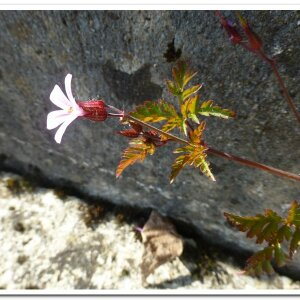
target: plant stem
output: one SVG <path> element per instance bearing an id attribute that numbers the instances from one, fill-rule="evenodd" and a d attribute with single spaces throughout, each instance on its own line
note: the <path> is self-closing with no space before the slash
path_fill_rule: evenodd
<path id="1" fill-rule="evenodd" d="M 288 172 L 272 167 L 252 161 L 232 155 L 212 148 L 208 148 L 207 153 L 213 154 L 213 155 L 222 157 L 226 159 L 231 160 L 244 165 L 266 171 L 267 172 L 280 176 L 285 177 L 299 181 L 300 181 L 300 177 L 299 175 Z"/>
<path id="2" fill-rule="evenodd" d="M 173 135 L 163 131 L 157 128 L 142 121 L 136 118 L 129 115 L 128 115 L 123 116 L 127 119 L 131 120 L 141 125 L 157 132 L 175 141 L 177 141 L 181 143 L 184 143 L 188 145 L 192 145 L 187 141 L 185 140 Z"/>
<path id="3" fill-rule="evenodd" d="M 250 167 L 262 170 L 273 174 L 279 176 L 284 177 L 295 180 L 300 181 L 300 177 L 299 175 L 288 172 L 272 167 L 239 157 L 208 147 L 207 153 L 217 156 L 225 158 L 225 159 L 234 161 L 240 164 Z M 188 141 L 180 138 L 169 133 L 167 133 L 132 116 L 128 115 L 124 115 L 124 118 L 131 120 L 141 125 L 157 132 L 168 137 L 169 138 L 175 141 L 189 145 L 192 145 Z"/>
<path id="4" fill-rule="evenodd" d="M 278 68 L 277 70 L 276 64 L 274 60 L 269 58 L 264 52 L 259 49 L 259 50 L 255 52 L 260 56 L 262 60 L 266 62 L 270 65 L 275 76 L 283 92 L 284 96 L 290 107 L 290 108 L 297 119 L 300 124 L 300 116 L 292 99 L 284 83 L 282 78 L 279 73 Z"/>

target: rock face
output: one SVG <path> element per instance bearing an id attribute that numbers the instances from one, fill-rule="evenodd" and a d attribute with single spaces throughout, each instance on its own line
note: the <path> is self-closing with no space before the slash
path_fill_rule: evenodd
<path id="1" fill-rule="evenodd" d="M 121 178 L 115 179 L 115 170 L 127 141 L 114 134 L 118 127 L 115 122 L 95 123 L 85 120 L 76 121 L 68 128 L 60 146 L 53 139 L 54 132 L 46 130 L 46 117 L 48 112 L 57 109 L 49 102 L 49 95 L 55 84 L 62 86 L 66 73 L 73 73 L 73 89 L 76 99 L 85 100 L 102 97 L 109 104 L 129 110 L 149 99 L 170 98 L 162 80 L 170 76 L 171 60 L 179 56 L 189 59 L 195 69 L 199 70 L 197 81 L 206 83 L 202 93 L 202 99 L 214 99 L 216 103 L 237 112 L 237 118 L 233 120 L 208 119 L 205 139 L 208 144 L 217 149 L 299 174 L 300 140 L 300 129 L 281 94 L 270 68 L 242 48 L 230 44 L 213 11 L 0 11 L 0 104 L 0 150 L 1 166 L 16 169 L 46 178 L 58 184 L 71 186 L 84 193 L 117 203 L 157 209 L 160 213 L 193 225 L 201 234 L 219 246 L 235 249 L 254 249 L 253 243 L 227 225 L 223 215 L 224 211 L 246 215 L 261 213 L 265 208 L 270 208 L 283 215 L 293 199 L 300 200 L 299 184 L 294 182 L 213 157 L 209 157 L 217 182 L 211 182 L 193 169 L 184 170 L 171 186 L 168 181 L 169 170 L 174 157 L 171 153 L 172 145 L 160 150 L 151 158 L 126 170 Z M 300 108 L 299 69 L 300 46 L 299 42 L 299 22 L 300 16 L 298 11 L 248 11 L 243 13 L 263 39 L 266 52 L 275 56 L 287 86 L 296 103 Z M 285 270 L 299 279 L 300 263 L 296 262 Z M 225 12 L 234 20 L 234 13 Z"/>
<path id="2" fill-rule="evenodd" d="M 182 256 L 162 265 L 149 275 L 146 281 L 142 283 L 141 267 L 143 252 L 143 245 L 140 234 L 135 228 L 142 219 L 135 217 L 135 223 L 122 213 L 121 209 L 109 209 L 101 203 L 94 205 L 89 205 L 78 198 L 64 195 L 56 190 L 33 187 L 24 179 L 14 175 L 0 172 L 0 256 L 6 258 L 1 262 L 0 275 L 0 290 L 25 289 L 45 289 L 49 290 L 66 289 L 117 289 L 127 293 L 131 290 L 158 289 L 192 290 L 193 293 L 204 293 L 212 289 L 224 289 L 227 293 L 235 289 L 240 289 L 252 291 L 259 289 L 281 289 L 288 293 L 292 290 L 299 290 L 300 282 L 294 282 L 289 278 L 275 274 L 271 277 L 264 276 L 263 280 L 239 274 L 240 269 L 232 263 L 233 258 L 219 255 L 214 251 L 206 249 L 194 239 L 185 240 L 185 250 Z"/>

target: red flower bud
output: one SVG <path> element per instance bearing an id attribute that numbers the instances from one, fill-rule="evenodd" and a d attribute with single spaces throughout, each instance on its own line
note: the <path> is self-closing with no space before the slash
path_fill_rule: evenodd
<path id="1" fill-rule="evenodd" d="M 83 110 L 84 112 L 84 117 L 94 121 L 105 121 L 108 115 L 107 109 L 106 109 L 104 101 L 100 100 L 91 100 L 89 101 L 81 101 L 77 103 Z"/>
<path id="2" fill-rule="evenodd" d="M 238 44 L 242 42 L 242 37 L 236 28 L 231 21 L 224 18 L 218 10 L 215 14 L 219 16 L 221 25 L 223 26 L 229 36 L 230 41 L 235 44 Z"/>
<path id="3" fill-rule="evenodd" d="M 255 51 L 255 50 L 259 50 L 262 46 L 262 42 L 259 36 L 252 30 L 247 21 L 240 13 L 237 13 L 240 23 L 248 39 L 250 47 Z"/>
<path id="4" fill-rule="evenodd" d="M 118 131 L 117 134 L 119 134 L 129 138 L 137 138 L 140 134 L 140 132 L 138 132 L 135 130 L 131 128 L 132 129 L 121 130 L 123 131 Z"/>

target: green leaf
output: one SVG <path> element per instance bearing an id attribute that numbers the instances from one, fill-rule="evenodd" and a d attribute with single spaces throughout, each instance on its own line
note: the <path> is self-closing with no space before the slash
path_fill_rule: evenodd
<path id="1" fill-rule="evenodd" d="M 285 265 L 288 258 L 288 256 L 282 249 L 280 243 L 277 243 L 274 248 L 274 255 L 275 261 L 278 267 L 281 267 Z"/>
<path id="2" fill-rule="evenodd" d="M 272 266 L 271 261 L 267 260 L 263 261 L 262 262 L 262 270 L 266 272 L 266 273 L 270 275 L 274 273 L 274 270 Z"/>
<path id="3" fill-rule="evenodd" d="M 290 226 L 289 226 L 285 224 L 284 225 L 280 227 L 277 233 L 277 239 L 279 243 L 280 241 L 280 243 L 284 241 L 284 239 L 287 241 L 289 241 L 292 235 L 292 232 Z"/>
<path id="4" fill-rule="evenodd" d="M 201 115 L 208 116 L 212 116 L 219 117 L 227 119 L 235 116 L 235 113 L 234 112 L 227 109 L 224 109 L 218 106 L 213 104 L 213 100 L 206 100 L 208 101 L 204 101 L 201 105 L 200 108 L 197 108 L 196 112 Z"/>
<path id="5" fill-rule="evenodd" d="M 267 220 L 263 218 L 263 215 L 262 218 L 258 219 L 255 223 L 254 221 L 253 224 L 250 228 L 246 236 L 249 238 L 252 238 L 259 235 L 259 234 L 262 230 L 262 229 L 265 225 L 267 222 Z"/>
<path id="6" fill-rule="evenodd" d="M 197 73 L 198 72 L 194 72 L 185 61 L 179 61 L 172 69 L 172 71 L 173 79 L 182 93 L 183 89 L 188 83 Z"/>
<path id="7" fill-rule="evenodd" d="M 183 91 L 182 95 L 182 99 L 185 100 L 191 96 L 192 95 L 198 92 L 202 86 L 203 85 L 199 84 L 194 86 L 193 86 Z"/>
<path id="8" fill-rule="evenodd" d="M 178 157 L 177 157 L 174 162 L 172 166 L 172 168 L 170 176 L 170 183 L 174 183 L 173 182 L 178 175 L 179 173 L 182 169 L 187 163 L 189 160 L 189 159 L 188 155 L 182 155 Z"/>
<path id="9" fill-rule="evenodd" d="M 197 147 L 193 153 L 192 152 L 191 161 L 192 159 L 191 165 L 196 166 L 194 167 L 199 167 L 201 172 L 213 181 L 217 181 L 216 180 L 213 174 L 210 169 L 209 165 L 210 165 L 208 161 L 206 161 L 206 154 L 203 153 L 201 149 L 200 151 L 200 147 Z"/>
<path id="10" fill-rule="evenodd" d="M 193 151 L 194 147 L 191 145 L 187 145 L 189 146 L 183 146 L 185 147 L 178 148 L 173 151 L 173 153 L 183 153 L 187 152 L 188 153 Z"/>
<path id="11" fill-rule="evenodd" d="M 181 129 L 183 125 L 184 120 L 179 116 L 175 116 L 177 117 L 172 117 L 169 119 L 168 119 L 167 123 L 163 125 L 162 130 L 166 132 L 168 132 L 178 127 L 179 128 Z"/>
<path id="12" fill-rule="evenodd" d="M 168 89 L 173 95 L 178 96 L 182 93 L 181 92 L 175 82 L 174 82 L 170 80 L 166 80 L 167 87 Z"/>
<path id="13" fill-rule="evenodd" d="M 166 101 L 164 100 L 160 100 L 156 102 L 154 101 L 149 101 L 143 102 L 145 103 L 141 105 L 136 107 L 135 110 L 130 113 L 131 116 L 145 122 L 158 122 L 163 120 L 167 120 L 173 117 L 173 118 L 177 118 L 179 117 L 174 106 Z"/>
<path id="14" fill-rule="evenodd" d="M 122 158 L 117 168 L 116 175 L 116 177 L 119 177 L 126 168 L 131 165 L 137 162 L 138 161 L 143 161 L 148 154 L 153 155 L 155 151 L 156 147 L 153 143 L 148 143 L 142 138 L 137 138 L 132 140 L 131 141 L 129 145 L 131 145 L 122 153 Z"/>
<path id="15" fill-rule="evenodd" d="M 291 243 L 290 241 L 289 254 L 292 259 L 293 256 L 296 252 L 299 246 L 300 242 L 300 228 L 296 228 L 296 229 L 293 235 L 292 236 Z"/>
<path id="16" fill-rule="evenodd" d="M 188 117 L 192 119 L 195 123 L 199 124 L 200 122 L 197 116 L 197 114 L 196 110 L 199 104 L 199 99 L 200 101 L 199 95 L 195 95 L 195 96 L 189 99 L 188 102 L 187 109 L 188 113 Z"/>
<path id="17" fill-rule="evenodd" d="M 246 232 L 256 224 L 258 223 L 257 221 L 258 217 L 243 217 L 236 215 L 230 213 L 224 212 L 224 215 L 227 220 L 232 226 L 236 227 L 239 231 Z"/>
<path id="18" fill-rule="evenodd" d="M 276 239 L 276 237 L 278 226 L 278 222 L 272 220 L 272 221 L 270 220 L 268 224 L 264 227 L 260 234 L 258 234 L 257 243 L 262 243 L 263 241 L 267 241 L 271 243 Z"/>
<path id="19" fill-rule="evenodd" d="M 278 226 L 283 222 L 283 219 L 271 210 L 266 210 L 264 215 L 259 214 L 253 217 L 249 216 L 247 217 L 243 217 L 227 213 L 224 213 L 225 217 L 226 217 L 230 224 L 239 229 L 240 231 L 247 232 L 247 237 L 251 238 L 256 237 L 257 238 L 256 243 L 261 243 L 265 241 L 271 244 L 276 243 L 277 239 Z"/>
<path id="20" fill-rule="evenodd" d="M 172 169 L 170 178 L 173 182 L 175 178 L 183 167 L 188 164 L 197 168 L 199 168 L 202 173 L 212 180 L 215 181 L 215 179 L 209 167 L 209 162 L 206 161 L 206 155 L 205 151 L 208 149 L 201 145 L 189 145 L 184 147 L 178 148 L 173 152 L 176 153 L 185 153 L 185 154 L 176 158 L 175 161 L 172 166 Z"/>
<path id="21" fill-rule="evenodd" d="M 297 201 L 293 201 L 290 208 L 288 212 L 287 223 L 287 224 L 291 225 L 295 225 L 296 227 L 300 227 L 300 206 L 298 202 Z"/>
<path id="22" fill-rule="evenodd" d="M 271 264 L 271 261 L 273 253 L 274 247 L 268 246 L 270 247 L 266 247 L 262 250 L 257 252 L 250 257 L 247 261 L 247 263 L 245 269 L 246 273 L 251 274 L 253 273 L 259 276 L 263 273 L 263 271 L 268 273 L 269 274 L 273 273 L 275 271 L 274 270 Z"/>

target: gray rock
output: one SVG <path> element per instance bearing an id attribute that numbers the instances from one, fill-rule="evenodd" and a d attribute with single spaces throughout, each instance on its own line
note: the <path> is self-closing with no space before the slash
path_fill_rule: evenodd
<path id="1" fill-rule="evenodd" d="M 239 274 L 240 270 L 233 262 L 233 257 L 222 258 L 218 255 L 204 252 L 205 244 L 199 247 L 193 239 L 185 239 L 185 250 L 190 250 L 184 255 L 159 267 L 147 279 L 143 286 L 140 267 L 143 251 L 143 245 L 139 236 L 134 228 L 137 224 L 128 222 L 121 217 L 122 212 L 116 213 L 99 206 L 88 205 L 79 198 L 61 194 L 56 190 L 33 187 L 20 177 L 10 174 L 0 173 L 0 258 L 6 258 L 1 260 L 0 275 L 0 287 L 5 290 L 32 289 L 62 290 L 79 289 L 113 290 L 117 289 L 129 294 L 132 290 L 159 289 L 173 289 L 184 292 L 190 289 L 192 293 L 202 293 L 206 290 L 217 289 L 223 289 L 227 291 L 238 289 L 248 289 L 249 293 L 254 290 L 263 289 L 299 290 L 300 282 L 294 282 L 289 278 L 275 274 L 271 277 L 255 278 Z"/>
<path id="2" fill-rule="evenodd" d="M 268 207 L 283 215 L 292 200 L 300 198 L 299 183 L 274 176 L 214 157 L 209 157 L 217 182 L 212 182 L 202 176 L 195 169 L 185 169 L 172 186 L 168 181 L 168 175 L 173 158 L 171 145 L 161 149 L 151 158 L 126 170 L 120 179 L 115 179 L 115 170 L 127 141 L 113 134 L 119 127 L 115 122 L 95 123 L 85 120 L 76 121 L 68 128 L 61 145 L 56 144 L 53 139 L 54 132 L 46 130 L 46 116 L 54 107 L 49 100 L 50 93 L 56 83 L 62 86 L 65 75 L 72 72 L 74 92 L 77 99 L 84 100 L 101 97 L 109 104 L 128 110 L 148 99 L 170 98 L 162 80 L 170 76 L 171 63 L 167 62 L 166 56 L 171 59 L 170 44 L 174 41 L 175 52 L 181 50 L 181 56 L 188 58 L 199 73 L 197 80 L 206 84 L 201 94 L 203 99 L 214 99 L 217 104 L 236 111 L 238 116 L 235 120 L 208 119 L 205 140 L 210 146 L 229 153 L 254 160 L 295 173 L 299 173 L 299 127 L 280 92 L 270 68 L 251 54 L 230 44 L 213 11 L 0 11 L 0 104 L 0 155 L 2 167 L 18 170 L 45 178 L 60 185 L 71 186 L 81 192 L 92 196 L 104 198 L 114 203 L 147 208 L 155 208 L 162 214 L 188 223 L 218 246 L 243 250 L 256 249 L 253 242 L 245 239 L 228 225 L 223 216 L 224 211 L 245 215 L 258 214 Z M 287 86 L 299 109 L 299 59 L 300 55 L 299 34 L 299 11 L 245 11 L 245 15 L 263 40 L 266 52 L 275 55 Z M 293 265 L 285 271 L 299 280 L 300 262 L 298 255 Z M 226 16 L 235 19 L 234 13 L 226 12 Z"/>

